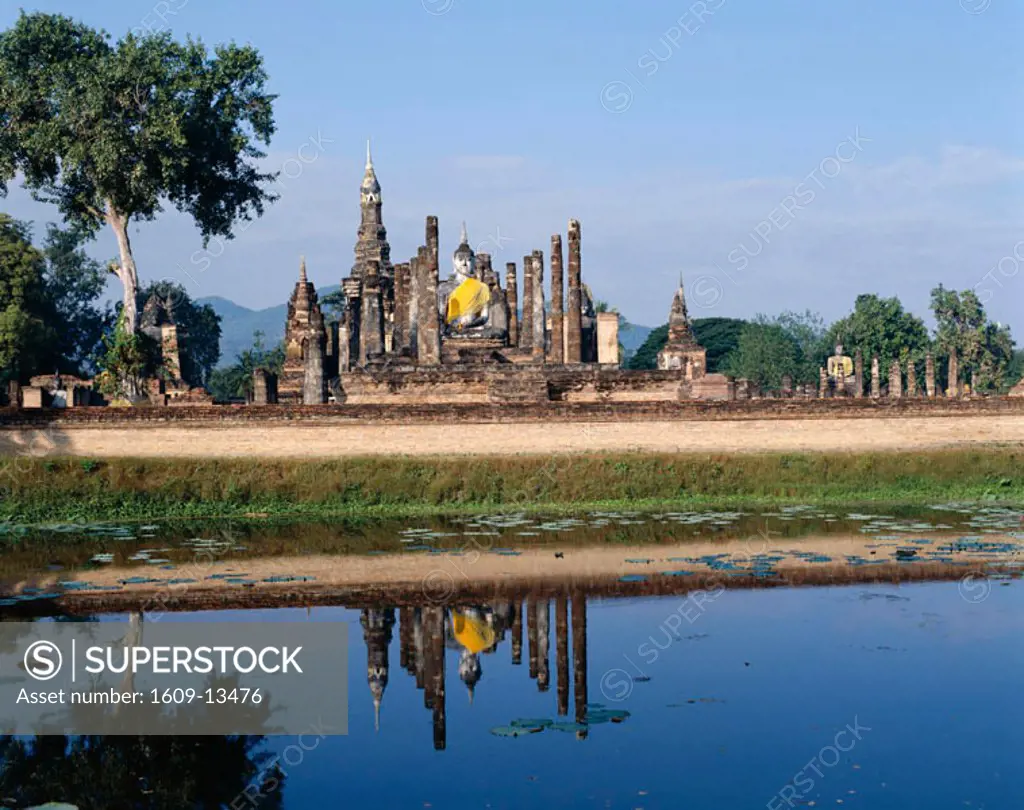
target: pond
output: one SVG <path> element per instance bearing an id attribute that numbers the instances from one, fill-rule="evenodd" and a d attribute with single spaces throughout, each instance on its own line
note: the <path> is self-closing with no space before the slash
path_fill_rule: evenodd
<path id="1" fill-rule="evenodd" d="M 1010 808 L 1023 806 L 1020 686 L 1024 670 L 1024 597 L 1020 579 L 1021 510 L 942 505 L 935 509 L 872 513 L 807 508 L 755 513 L 599 514 L 573 518 L 491 517 L 395 526 L 316 524 L 230 527 L 232 545 L 208 564 L 233 570 L 208 582 L 196 571 L 155 618 L 136 599 L 195 565 L 196 547 L 226 540 L 218 528 L 132 527 L 30 538 L 6 560 L 3 618 L 127 620 L 116 599 L 149 620 L 343 623 L 348 627 L 347 736 L 205 737 L 188 747 L 172 738 L 109 737 L 75 742 L 82 749 L 66 758 L 52 748 L 9 748 L 1 789 L 24 803 L 60 799 L 84 806 L 166 806 L 200 797 L 224 807 L 527 808 L 729 808 L 733 807 Z M 114 583 L 112 591 L 92 590 L 110 569 L 140 571 L 157 583 Z M 286 560 L 297 583 L 267 583 L 257 563 Z M 418 577 L 423 570 L 453 572 L 443 590 Z M 499 575 L 533 554 L 537 565 L 510 579 Z M 52 591 L 32 592 L 31 578 L 57 578 Z M 358 571 L 352 583 L 331 571 L 351 566 Z M 390 565 L 402 575 L 391 580 L 373 571 Z M 47 785 L 24 793 L 28 776 Z M 594 555 L 612 549 L 614 564 Z M 313 567 L 319 555 L 335 562 Z"/>

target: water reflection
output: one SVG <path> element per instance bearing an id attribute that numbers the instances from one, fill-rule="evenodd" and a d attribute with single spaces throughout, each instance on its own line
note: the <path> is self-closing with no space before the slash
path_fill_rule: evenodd
<path id="1" fill-rule="evenodd" d="M 538 693 L 550 692 L 550 625 L 551 605 L 554 601 L 556 694 L 553 707 L 558 718 L 569 717 L 570 679 L 575 697 L 572 720 L 584 727 L 576 733 L 581 740 L 587 736 L 588 710 L 587 647 L 587 600 L 580 590 L 571 594 L 485 604 L 452 606 L 432 605 L 398 608 L 400 666 L 423 693 L 424 707 L 432 711 L 435 750 L 447 748 L 447 694 L 446 649 L 458 652 L 457 675 L 466 690 L 470 705 L 484 673 L 483 658 L 499 652 L 507 640 L 512 666 L 522 665 L 522 630 L 524 613 L 527 621 L 528 665 L 526 676 L 535 683 Z M 396 608 L 363 608 L 360 615 L 367 660 L 367 681 L 374 708 L 375 728 L 380 729 L 381 706 L 389 679 L 389 649 L 396 617 Z M 572 639 L 572 658 L 570 663 L 570 634 Z"/>

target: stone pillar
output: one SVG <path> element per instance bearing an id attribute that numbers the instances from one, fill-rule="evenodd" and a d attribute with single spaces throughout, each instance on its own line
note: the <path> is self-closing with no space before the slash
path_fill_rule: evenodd
<path id="1" fill-rule="evenodd" d="M 341 347 L 339 353 L 339 361 L 344 360 L 344 364 L 339 362 L 340 371 L 348 371 L 357 363 L 360 356 L 361 309 L 362 287 L 361 283 L 358 279 L 348 278 L 343 280 L 342 285 L 346 298 L 346 316 L 347 348 Z"/>
<path id="2" fill-rule="evenodd" d="M 597 313 L 598 364 L 619 366 L 619 356 L 618 335 L 619 317 L 617 313 L 609 312 Z"/>
<path id="3" fill-rule="evenodd" d="M 419 309 L 419 299 L 421 295 L 420 285 L 421 281 L 419 269 L 418 258 L 412 258 L 409 263 L 409 282 L 408 286 L 409 292 L 407 344 L 414 358 L 418 357 Z"/>
<path id="4" fill-rule="evenodd" d="M 855 376 L 854 393 L 854 398 L 863 398 L 864 394 L 864 363 L 862 351 L 858 348 L 855 353 L 854 362 L 854 372 Z"/>
<path id="5" fill-rule="evenodd" d="M 977 371 L 972 369 L 971 374 L 971 378 L 969 395 L 974 396 L 977 391 Z"/>
<path id="6" fill-rule="evenodd" d="M 871 368 L 871 397 L 876 399 L 881 396 L 880 385 L 880 372 L 879 359 L 877 355 L 872 357 Z"/>
<path id="7" fill-rule="evenodd" d="M 925 376 L 926 396 L 933 399 L 936 395 L 936 382 L 934 358 L 930 351 L 926 356 L 926 367 Z"/>
<path id="8" fill-rule="evenodd" d="M 523 295 L 522 316 L 519 326 L 519 345 L 521 349 L 532 351 L 534 333 L 533 326 L 533 284 L 534 270 L 532 256 L 523 256 Z"/>
<path id="9" fill-rule="evenodd" d="M 826 369 L 823 367 L 819 367 L 819 383 L 818 398 L 822 399 L 826 398 L 828 391 L 828 378 Z"/>
<path id="10" fill-rule="evenodd" d="M 16 408 L 20 407 L 20 398 L 21 388 L 19 382 L 15 380 L 8 381 L 7 391 L 8 399 L 8 404 L 12 407 Z"/>
<path id="11" fill-rule="evenodd" d="M 550 608 L 548 599 L 542 599 L 537 602 L 538 669 L 537 685 L 540 692 L 549 691 L 550 675 Z"/>
<path id="12" fill-rule="evenodd" d="M 522 645 L 523 637 L 522 614 L 522 603 L 517 601 L 513 603 L 513 617 L 511 627 L 511 661 L 513 665 L 521 665 L 522 659 Z"/>
<path id="13" fill-rule="evenodd" d="M 432 259 L 429 247 L 420 248 L 417 266 L 419 279 L 418 334 L 418 363 L 424 366 L 437 366 L 441 363 L 440 344 L 440 318 L 437 300 L 437 290 L 438 280 L 436 272 L 436 264 Z"/>
<path id="14" fill-rule="evenodd" d="M 907 385 L 906 396 L 910 398 L 916 398 L 918 395 L 918 390 L 916 374 L 916 364 L 914 360 L 909 359 L 907 369 Z"/>
<path id="15" fill-rule="evenodd" d="M 509 320 L 508 324 L 509 334 L 509 346 L 514 347 L 519 346 L 519 307 L 516 263 L 510 261 L 506 266 L 506 296 L 509 308 Z"/>
<path id="16" fill-rule="evenodd" d="M 362 287 L 361 320 L 359 357 L 359 363 L 365 366 L 368 360 L 384 353 L 384 331 L 382 297 L 380 282 L 380 263 L 376 260 L 367 260 L 365 268 Z"/>
<path id="17" fill-rule="evenodd" d="M 327 400 L 326 380 L 324 373 L 324 341 L 322 336 L 315 336 L 306 342 L 304 364 L 303 404 L 307 405 L 324 404 Z"/>
<path id="18" fill-rule="evenodd" d="M 408 346 L 409 303 L 410 283 L 408 264 L 399 264 L 394 266 L 394 305 L 392 335 L 392 352 L 398 354 Z"/>
<path id="19" fill-rule="evenodd" d="M 793 377 L 787 374 L 782 376 L 781 387 L 781 393 L 784 398 L 791 398 L 793 395 Z"/>
<path id="20" fill-rule="evenodd" d="M 253 405 L 265 405 L 269 404 L 267 376 L 269 375 L 264 369 L 258 368 L 253 371 Z"/>
<path id="21" fill-rule="evenodd" d="M 546 331 L 546 313 L 544 303 L 544 260 L 542 251 L 538 250 L 532 253 L 533 276 L 532 281 L 532 320 L 533 338 L 531 344 L 533 358 L 535 362 L 543 363 L 545 359 Z"/>
<path id="22" fill-rule="evenodd" d="M 894 359 L 891 364 L 889 372 L 889 381 L 888 396 L 892 399 L 901 399 L 903 396 L 902 373 L 901 365 L 898 359 Z"/>
<path id="23" fill-rule="evenodd" d="M 951 350 L 948 363 L 948 375 L 947 396 L 953 398 L 958 397 L 960 393 L 959 372 L 959 366 L 957 353 L 955 348 Z"/>
<path id="24" fill-rule="evenodd" d="M 551 240 L 551 331 L 550 350 L 548 356 L 548 361 L 555 364 L 563 364 L 565 359 L 564 344 L 564 281 L 562 243 L 561 235 L 552 235 Z"/>
<path id="25" fill-rule="evenodd" d="M 582 362 L 582 323 L 581 234 L 580 223 L 573 218 L 568 225 L 568 275 L 567 282 L 568 292 L 565 316 L 566 321 L 565 360 L 566 364 L 578 364 Z"/>

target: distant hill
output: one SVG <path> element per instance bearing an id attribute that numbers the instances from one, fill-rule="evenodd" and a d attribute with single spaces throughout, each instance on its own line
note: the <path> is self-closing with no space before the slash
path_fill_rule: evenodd
<path id="1" fill-rule="evenodd" d="M 263 341 L 270 347 L 283 340 L 287 308 L 287 303 L 255 311 L 222 297 L 212 296 L 198 299 L 195 303 L 210 305 L 221 318 L 221 356 L 218 366 L 223 367 L 232 365 L 241 352 L 251 347 L 255 330 L 264 333 Z M 633 354 L 644 342 L 652 329 L 645 326 L 630 324 L 628 329 L 620 330 L 619 339 L 626 351 L 627 357 Z M 318 289 L 318 295 L 321 299 L 326 295 L 339 289 L 339 284 Z"/>

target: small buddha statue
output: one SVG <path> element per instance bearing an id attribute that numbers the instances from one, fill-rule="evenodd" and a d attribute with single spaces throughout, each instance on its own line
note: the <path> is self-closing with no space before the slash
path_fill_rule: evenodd
<path id="1" fill-rule="evenodd" d="M 835 347 L 835 354 L 827 360 L 827 374 L 833 385 L 835 392 L 840 395 L 846 395 L 854 373 L 853 359 L 843 354 L 843 345 L 839 342 Z"/>

